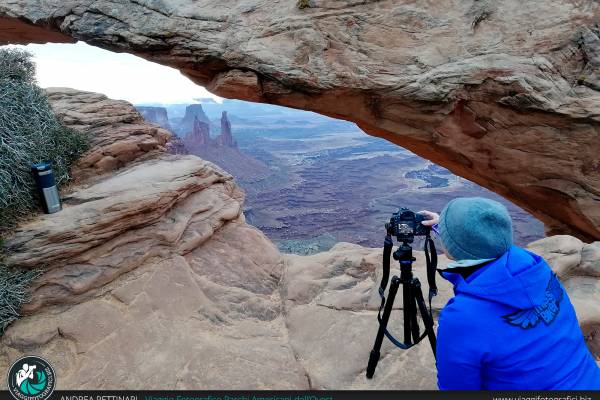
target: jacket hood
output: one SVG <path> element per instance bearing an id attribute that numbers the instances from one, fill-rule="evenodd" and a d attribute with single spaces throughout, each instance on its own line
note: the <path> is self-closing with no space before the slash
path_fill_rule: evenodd
<path id="1" fill-rule="evenodd" d="M 545 294 L 552 272 L 542 257 L 513 245 L 503 255 L 476 271 L 465 279 L 458 273 L 447 270 L 441 272 L 442 276 L 454 284 L 455 296 L 459 293 L 507 305 L 520 309 L 526 309 L 542 305 L 545 299 Z"/>

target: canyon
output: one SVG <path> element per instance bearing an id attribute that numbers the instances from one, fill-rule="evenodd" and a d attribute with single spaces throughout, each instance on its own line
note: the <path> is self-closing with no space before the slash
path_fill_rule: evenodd
<path id="1" fill-rule="evenodd" d="M 214 121 L 210 121 L 203 109 L 201 104 L 186 104 L 184 118 L 170 120 L 167 111 L 164 107 L 157 107 L 137 106 L 136 108 L 144 117 L 147 121 L 158 124 L 172 132 L 174 135 L 169 143 L 169 152 L 176 154 L 192 154 L 216 164 L 240 180 L 251 182 L 262 179 L 270 174 L 267 165 L 240 150 L 232 134 L 231 124 L 225 110 L 221 111 L 218 127 L 220 133 L 215 137 L 211 137 L 211 128 L 215 128 Z"/>
<path id="2" fill-rule="evenodd" d="M 365 135 L 355 124 L 308 112 L 282 107 L 235 100 L 225 100 L 219 104 L 212 102 L 201 104 L 164 104 L 160 109 L 161 118 L 154 120 L 154 115 L 145 116 L 147 120 L 162 125 L 168 123 L 183 138 L 173 137 L 170 144 L 173 153 L 192 154 L 215 163 L 233 175 L 246 193 L 244 212 L 247 221 L 261 230 L 285 253 L 308 254 L 329 249 L 340 240 L 369 247 L 377 247 L 381 245 L 384 224 L 401 205 L 416 210 L 427 209 L 440 211 L 451 198 L 480 196 L 494 199 L 506 205 L 514 222 L 514 238 L 517 245 L 523 246 L 544 236 L 543 224 L 521 209 L 503 198 L 380 138 Z M 236 147 L 219 145 L 219 136 L 212 138 L 210 132 L 220 130 L 232 138 L 235 130 Z M 185 133 L 184 121 L 196 118 L 191 132 Z M 228 115 L 226 123 L 222 123 L 224 111 Z M 147 108 L 138 106 L 142 112 Z"/>
<path id="3" fill-rule="evenodd" d="M 570 233 L 586 241 L 600 238 L 598 135 L 600 96 L 597 69 L 600 58 L 599 3 L 591 1 L 562 0 L 521 2 L 514 0 L 505 2 L 456 0 L 422 3 L 407 1 L 334 1 L 316 0 L 307 7 L 298 7 L 294 1 L 248 0 L 233 2 L 179 0 L 175 2 L 147 1 L 80 1 L 0 0 L 0 43 L 69 42 L 80 40 L 114 51 L 133 53 L 150 60 L 176 68 L 195 82 L 221 96 L 298 108 L 356 122 L 366 133 L 385 138 L 459 175 L 502 195 L 543 221 L 548 233 Z"/>
<path id="4" fill-rule="evenodd" d="M 37 215 L 24 222 L 3 244 L 4 262 L 16 268 L 40 268 L 45 272 L 31 284 L 32 300 L 21 309 L 23 317 L 9 326 L 0 340 L 0 368 L 7 369 L 13 360 L 24 354 L 38 354 L 51 362 L 57 372 L 58 389 L 436 389 L 435 364 L 431 350 L 425 343 L 404 352 L 385 342 L 382 358 L 373 381 L 363 375 L 377 328 L 378 288 L 381 277 L 381 250 L 342 242 L 325 252 L 307 256 L 281 254 L 260 230 L 246 223 L 243 212 L 244 194 L 231 175 L 214 164 L 192 155 L 170 154 L 166 151 L 170 134 L 158 125 L 145 122 L 132 105 L 97 94 L 62 88 L 46 89 L 53 108 L 65 125 L 91 135 L 92 146 L 75 167 L 75 181 L 61 192 L 64 207 L 60 213 Z M 600 355 L 600 284 L 600 242 L 587 244 L 572 236 L 556 235 L 532 243 L 529 248 L 546 257 L 563 282 L 576 309 L 587 343 L 597 359 Z M 449 282 L 439 281 L 440 294 L 433 301 L 434 318 L 453 293 Z M 416 251 L 415 275 L 426 281 L 423 254 Z M 398 310 L 390 329 L 401 332 Z M 441 255 L 440 266 L 449 261 Z"/>

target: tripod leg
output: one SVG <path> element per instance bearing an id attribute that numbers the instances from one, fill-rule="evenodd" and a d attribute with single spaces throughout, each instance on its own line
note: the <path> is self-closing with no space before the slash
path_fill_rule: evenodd
<path id="1" fill-rule="evenodd" d="M 396 276 L 394 276 L 391 281 L 387 299 L 385 305 L 384 310 L 374 345 L 373 349 L 371 351 L 366 372 L 366 377 L 370 380 L 373 376 L 380 357 L 380 351 L 383 340 L 395 298 L 401 280 Z"/>
<path id="2" fill-rule="evenodd" d="M 411 285 L 405 283 L 409 282 L 403 281 L 403 306 L 404 340 L 405 344 L 410 346 L 413 342 L 411 336 L 412 333 L 411 328 L 412 321 L 411 314 L 412 316 L 413 295 Z"/>
<path id="3" fill-rule="evenodd" d="M 418 343 L 420 335 L 420 331 L 417 319 L 417 300 L 416 302 L 417 290 L 419 288 L 411 287 L 412 295 L 410 305 L 411 327 L 411 331 L 413 339 L 413 343 Z M 412 287 L 412 281 L 411 284 Z"/>
<path id="4" fill-rule="evenodd" d="M 415 296 L 419 309 L 420 313 L 424 323 L 427 335 L 435 358 L 436 355 L 436 338 L 434 330 L 434 325 L 433 320 L 427 309 L 422 292 L 420 283 L 418 279 L 413 280 L 414 290 Z"/>

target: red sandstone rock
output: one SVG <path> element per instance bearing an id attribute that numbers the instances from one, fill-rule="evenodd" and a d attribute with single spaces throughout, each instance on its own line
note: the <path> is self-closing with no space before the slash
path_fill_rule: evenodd
<path id="1" fill-rule="evenodd" d="M 202 149 L 213 145 L 213 141 L 210 137 L 210 128 L 209 124 L 205 122 L 200 120 L 194 115 L 193 127 L 191 131 L 185 137 L 184 142 L 186 147 L 188 151 L 192 153 L 197 152 Z"/>
<path id="2" fill-rule="evenodd" d="M 153 156 L 164 151 L 166 143 L 171 138 L 171 133 L 157 125 L 146 122 L 137 110 L 129 102 L 109 99 L 101 94 L 65 88 L 47 88 L 46 92 L 50 103 L 54 111 L 62 122 L 67 126 L 85 133 L 89 136 L 91 148 L 76 163 L 72 168 L 72 174 L 75 179 L 83 180 L 90 178 L 96 178 L 100 175 L 118 169 L 135 160 Z"/>
<path id="3" fill-rule="evenodd" d="M 227 112 L 223 110 L 221 118 L 221 131 L 220 135 L 216 139 L 216 144 L 222 146 L 232 147 L 237 148 L 237 143 L 233 138 L 231 128 L 231 124 L 227 116 Z"/>
<path id="4" fill-rule="evenodd" d="M 180 123 L 176 126 L 174 128 L 177 134 L 183 137 L 193 130 L 196 122 L 196 120 L 210 125 L 210 120 L 205 114 L 201 104 L 192 104 L 187 106 L 184 117 Z"/>
<path id="5" fill-rule="evenodd" d="M 259 101 L 309 110 L 355 122 L 367 133 L 385 138 L 502 195 L 544 220 L 549 232 L 570 232 L 584 239 L 600 238 L 600 140 L 600 85 L 597 72 L 600 65 L 600 34 L 597 24 L 600 14 L 600 3 L 559 0 L 501 1 L 452 0 L 445 2 L 423 2 L 388 0 L 355 2 L 316 0 L 308 8 L 298 8 L 295 1 L 246 0 L 235 2 L 182 0 L 177 2 L 95 1 L 93 7 L 76 0 L 0 0 L 0 16 L 10 17 L 0 25 L 0 42 L 18 43 L 83 40 L 108 49 L 135 53 L 148 59 L 177 68 L 194 81 L 225 97 Z"/>
<path id="6" fill-rule="evenodd" d="M 188 150 L 186 149 L 185 144 L 183 140 L 177 136 L 173 136 L 171 140 L 167 143 L 166 147 L 167 151 L 171 154 L 177 154 L 182 155 L 189 154 Z"/>

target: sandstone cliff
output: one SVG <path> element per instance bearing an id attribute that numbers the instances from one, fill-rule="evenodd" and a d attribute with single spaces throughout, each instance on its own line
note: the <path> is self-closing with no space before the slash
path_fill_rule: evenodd
<path id="1" fill-rule="evenodd" d="M 597 155 L 599 151 L 600 98 L 598 70 L 600 55 L 600 3 L 590 0 L 475 1 L 471 0 L 448 0 L 439 2 L 314 0 L 309 7 L 299 8 L 294 0 L 195 1 L 185 0 L 174 2 L 147 1 L 0 0 L 0 43 L 65 42 L 80 40 L 112 50 L 129 52 L 178 69 L 219 96 L 291 106 L 357 122 L 367 132 L 392 141 L 510 199 L 546 223 L 549 232 L 571 232 L 583 239 L 600 239 L 600 170 Z"/>
<path id="2" fill-rule="evenodd" d="M 334 389 L 364 388 L 379 389 L 435 389 L 435 365 L 427 344 L 403 352 L 386 342 L 375 379 L 368 381 L 363 374 L 377 328 L 376 317 L 381 251 L 341 242 L 328 252 L 307 256 L 282 255 L 260 231 L 246 224 L 242 213 L 243 195 L 230 175 L 211 163 L 190 155 L 167 155 L 150 145 L 147 152 L 116 166 L 116 170 L 102 173 L 93 162 L 86 165 L 98 174 L 93 179 L 82 169 L 82 176 L 65 196 L 64 208 L 60 213 L 38 216 L 22 225 L 6 244 L 13 252 L 6 261 L 20 268 L 43 268 L 46 272 L 33 283 L 33 301 L 22 310 L 25 316 L 9 327 L 0 341 L 0 368 L 6 369 L 20 354 L 39 354 L 56 366 L 59 389 L 144 389 L 163 388 L 186 389 Z M 599 243 L 587 244 L 568 236 L 555 236 L 533 243 L 532 248 L 548 258 L 560 275 L 576 307 L 591 349 L 599 355 L 600 289 L 598 285 Z M 65 116 L 82 116 L 89 105 L 73 98 L 91 98 L 93 94 L 68 90 L 52 91 L 51 102 Z M 124 132 L 154 132 L 159 127 L 132 119 L 130 131 L 122 120 L 116 126 L 114 143 L 119 143 Z M 123 115 L 137 115 L 131 104 L 103 99 L 104 105 Z M 452 294 L 448 283 L 440 281 L 440 295 L 434 301 L 435 315 Z M 96 141 L 89 154 L 101 153 L 112 130 L 99 129 L 105 139 Z M 417 251 L 416 275 L 424 282 L 424 256 Z M 80 122 L 81 129 L 93 134 L 97 125 L 84 122 L 95 117 L 91 114 Z M 396 332 L 402 331 L 398 314 L 391 327 Z"/>
<path id="3" fill-rule="evenodd" d="M 137 110 L 125 101 L 109 99 L 102 94 L 79 91 L 67 88 L 47 88 L 46 92 L 54 112 L 66 126 L 89 134 L 91 149 L 76 163 L 71 172 L 76 181 L 94 177 L 118 169 L 135 160 L 151 157 L 164 151 L 165 145 L 171 136 L 171 133 L 157 125 L 147 123 Z"/>
<path id="4" fill-rule="evenodd" d="M 208 147 L 212 145 L 212 140 L 210 136 L 210 125 L 207 123 L 198 119 L 197 117 L 194 117 L 193 126 L 191 131 L 186 134 L 183 140 L 187 149 L 193 152 L 202 150 L 203 148 Z"/>
<path id="5" fill-rule="evenodd" d="M 237 143 L 234 139 L 232 135 L 231 124 L 228 118 L 226 111 L 223 111 L 220 122 L 221 122 L 221 130 L 220 135 L 216 137 L 216 142 L 218 145 L 237 148 Z"/>

